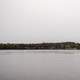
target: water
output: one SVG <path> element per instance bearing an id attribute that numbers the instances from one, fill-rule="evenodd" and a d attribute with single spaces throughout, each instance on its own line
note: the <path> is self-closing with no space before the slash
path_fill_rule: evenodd
<path id="1" fill-rule="evenodd" d="M 0 80 L 80 80 L 80 51 L 78 50 L 57 50 L 59 51 L 55 50 L 1 50 L 0 53 Z"/>

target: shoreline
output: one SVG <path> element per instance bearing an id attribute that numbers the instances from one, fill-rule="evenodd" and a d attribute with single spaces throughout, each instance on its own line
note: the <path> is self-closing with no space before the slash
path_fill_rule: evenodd
<path id="1" fill-rule="evenodd" d="M 1 43 L 0 44 L 0 50 L 80 50 L 80 43 L 70 42 L 63 42 L 59 43 L 39 43 L 33 44 L 35 43 L 29 44 L 22 44 L 24 43 L 19 44 L 15 43 L 17 44 L 5 43 L 7 44 Z"/>

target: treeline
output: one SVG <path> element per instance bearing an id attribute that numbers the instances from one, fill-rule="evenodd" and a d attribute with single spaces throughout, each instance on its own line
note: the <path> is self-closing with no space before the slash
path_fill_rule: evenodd
<path id="1" fill-rule="evenodd" d="M 43 43 L 29 44 L 13 44 L 9 43 L 3 44 L 5 43 L 0 43 L 0 49 L 80 49 L 80 43 L 70 42 L 63 42 L 59 43 Z"/>

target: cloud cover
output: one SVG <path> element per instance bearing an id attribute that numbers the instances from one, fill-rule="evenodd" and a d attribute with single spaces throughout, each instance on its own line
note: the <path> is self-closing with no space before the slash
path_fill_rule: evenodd
<path id="1" fill-rule="evenodd" d="M 0 42 L 32 42 L 56 42 L 61 41 L 59 42 L 66 41 L 74 41 L 79 42 L 80 40 L 80 1 L 78 0 L 1 0 L 0 3 Z"/>

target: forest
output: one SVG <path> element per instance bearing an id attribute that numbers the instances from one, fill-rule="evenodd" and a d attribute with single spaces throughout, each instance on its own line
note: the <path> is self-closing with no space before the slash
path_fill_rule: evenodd
<path id="1" fill-rule="evenodd" d="M 26 49 L 27 50 L 34 49 L 38 50 L 39 49 L 52 49 L 50 50 L 57 49 L 65 49 L 63 50 L 68 49 L 73 49 L 71 50 L 75 49 L 73 50 L 80 49 L 80 43 L 70 42 L 60 42 L 58 43 L 36 43 L 28 44 L 18 43 L 20 44 L 16 43 L 0 43 L 0 50 L 5 49 Z"/>

